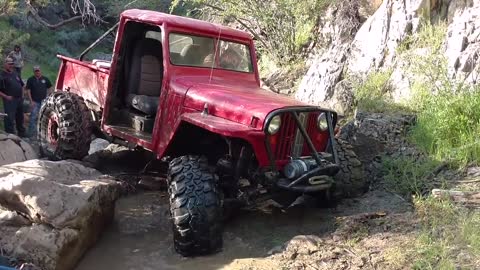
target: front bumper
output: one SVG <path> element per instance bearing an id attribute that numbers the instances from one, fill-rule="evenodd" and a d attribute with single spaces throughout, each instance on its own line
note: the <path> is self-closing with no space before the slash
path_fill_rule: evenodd
<path id="1" fill-rule="evenodd" d="M 323 167 L 319 167 L 312 170 L 304 174 L 298 178 L 293 181 L 285 178 L 282 178 L 277 181 L 277 187 L 286 190 L 303 193 L 312 193 L 321 191 L 329 189 L 334 183 L 332 176 L 333 176 L 340 170 L 340 166 L 336 164 L 330 164 Z M 312 183 L 312 179 L 316 180 Z"/>

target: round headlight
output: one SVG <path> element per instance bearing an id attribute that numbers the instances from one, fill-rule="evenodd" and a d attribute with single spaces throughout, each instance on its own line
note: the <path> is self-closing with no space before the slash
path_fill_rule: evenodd
<path id="1" fill-rule="evenodd" d="M 273 117 L 268 127 L 268 130 L 267 130 L 270 135 L 274 135 L 275 134 L 279 131 L 281 124 L 281 118 L 278 114 L 277 116 Z"/>
<path id="2" fill-rule="evenodd" d="M 325 113 L 322 113 L 318 116 L 317 121 L 317 127 L 319 131 L 323 132 L 327 130 L 328 129 L 328 125 L 327 118 Z"/>

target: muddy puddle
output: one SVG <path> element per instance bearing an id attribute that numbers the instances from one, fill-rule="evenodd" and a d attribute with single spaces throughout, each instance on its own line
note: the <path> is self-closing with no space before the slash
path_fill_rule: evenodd
<path id="1" fill-rule="evenodd" d="M 184 258 L 174 252 L 173 246 L 172 235 L 168 218 L 168 199 L 166 193 L 158 192 L 146 192 L 123 198 L 118 201 L 114 222 L 107 230 L 94 248 L 90 250 L 79 264 L 76 270 L 109 269 L 123 270 L 138 269 L 148 270 L 153 269 L 193 269 L 197 270 L 218 269 L 230 269 L 226 267 L 236 259 L 265 257 L 271 249 L 282 244 L 296 235 L 303 234 L 312 234 L 321 235 L 332 231 L 334 225 L 332 209 L 293 209 L 287 212 L 262 210 L 248 211 L 239 211 L 237 215 L 230 220 L 226 222 L 224 230 L 224 246 L 223 251 L 214 255 L 194 258 Z"/>

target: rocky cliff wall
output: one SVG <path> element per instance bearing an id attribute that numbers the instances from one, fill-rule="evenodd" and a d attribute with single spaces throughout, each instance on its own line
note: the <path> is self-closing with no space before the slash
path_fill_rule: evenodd
<path id="1" fill-rule="evenodd" d="M 393 71 L 390 78 L 393 100 L 398 101 L 408 99 L 412 96 L 410 89 L 410 83 L 406 75 L 405 64 L 398 56 L 398 48 L 406 38 L 418 32 L 422 24 L 431 23 L 448 23 L 448 30 L 444 43 L 444 54 L 448 62 L 448 73 L 451 78 L 475 84 L 478 78 L 478 71 L 477 67 L 480 44 L 480 1 L 456 0 L 445 1 L 431 0 L 384 0 L 378 7 L 379 1 L 370 1 L 366 3 L 359 1 L 355 1 L 347 6 L 351 11 L 347 12 L 341 10 L 346 7 L 343 2 L 330 8 L 324 19 L 325 23 L 321 27 L 319 38 L 328 40 L 328 46 L 315 50 L 308 60 L 308 70 L 294 96 L 299 100 L 313 104 L 325 106 L 336 110 L 341 114 L 346 114 L 352 110 L 354 102 L 353 86 L 373 72 L 389 69 Z M 369 8 L 377 10 L 371 15 L 364 11 Z"/>

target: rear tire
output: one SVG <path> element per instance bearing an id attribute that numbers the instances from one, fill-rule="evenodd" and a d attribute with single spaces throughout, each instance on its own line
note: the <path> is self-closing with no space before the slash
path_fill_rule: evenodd
<path id="1" fill-rule="evenodd" d="M 216 176 L 209 171 L 206 158 L 195 156 L 182 156 L 171 161 L 168 173 L 168 177 L 170 200 L 170 212 L 173 223 L 173 234 L 175 250 L 181 255 L 186 256 L 204 255 L 216 252 L 221 249 L 223 244 L 222 235 L 222 207 L 223 205 L 220 192 L 217 186 Z"/>
<path id="2" fill-rule="evenodd" d="M 354 197 L 362 194 L 367 191 L 368 187 L 365 176 L 364 169 L 362 163 L 354 152 L 352 146 L 345 141 L 336 138 L 336 150 L 341 168 L 339 172 L 334 177 L 335 181 L 335 185 L 333 188 L 331 193 L 335 199 Z"/>
<path id="3" fill-rule="evenodd" d="M 91 141 L 92 129 L 92 123 L 90 113 L 82 98 L 72 93 L 64 92 L 54 92 L 46 98 L 40 109 L 37 125 L 38 139 L 42 155 L 46 156 L 51 160 L 74 159 L 81 159 L 88 154 Z"/>

